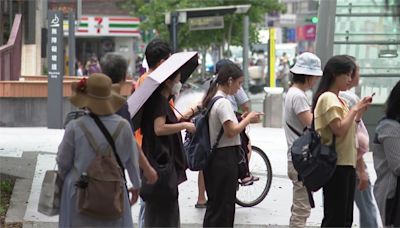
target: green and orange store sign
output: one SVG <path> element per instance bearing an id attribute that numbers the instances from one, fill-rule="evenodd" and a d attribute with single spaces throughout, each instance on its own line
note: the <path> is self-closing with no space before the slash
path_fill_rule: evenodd
<path id="1" fill-rule="evenodd" d="M 132 17 L 104 16 L 82 16 L 77 25 L 76 26 L 75 35 L 88 37 L 89 36 L 98 36 L 127 37 L 140 37 L 140 33 L 139 26 L 140 21 L 139 18 Z M 68 34 L 68 21 L 64 19 L 64 35 Z"/>

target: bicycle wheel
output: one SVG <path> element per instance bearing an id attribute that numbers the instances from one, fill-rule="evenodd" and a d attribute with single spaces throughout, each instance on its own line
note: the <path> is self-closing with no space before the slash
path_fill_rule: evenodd
<path id="1" fill-rule="evenodd" d="M 252 146 L 252 152 L 249 164 L 249 169 L 253 176 L 259 177 L 259 180 L 254 182 L 252 185 L 246 186 L 240 186 L 239 184 L 238 190 L 236 194 L 236 203 L 241 206 L 246 207 L 250 207 L 254 206 L 258 204 L 265 198 L 269 191 L 271 185 L 272 179 L 272 168 L 269 160 L 266 154 L 259 148 L 255 146 Z"/>

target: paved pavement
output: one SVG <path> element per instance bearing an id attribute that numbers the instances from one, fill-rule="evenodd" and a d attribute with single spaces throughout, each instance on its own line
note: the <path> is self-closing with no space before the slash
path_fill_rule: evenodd
<path id="1" fill-rule="evenodd" d="M 251 208 L 236 207 L 236 212 L 235 225 L 243 227 L 288 226 L 292 196 L 291 191 L 291 183 L 286 175 L 287 171 L 286 152 L 287 148 L 283 129 L 279 128 L 263 128 L 260 124 L 250 125 L 249 132 L 253 144 L 261 148 L 268 156 L 272 165 L 273 175 L 272 186 L 265 200 L 258 205 Z M 24 218 L 24 223 L 26 227 L 57 227 L 57 216 L 49 217 L 41 214 L 37 212 L 37 204 L 40 192 L 40 186 L 43 179 L 43 175 L 45 170 L 53 168 L 55 163 L 54 157 L 63 135 L 63 130 L 53 130 L 45 128 L 0 128 L 0 162 L 5 160 L 10 157 L 21 157 L 22 153 L 45 152 L 39 154 L 32 184 L 30 193 L 26 212 Z M 197 227 L 201 226 L 205 210 L 193 208 L 197 197 L 197 172 L 187 171 L 188 177 L 188 181 L 180 185 L 180 194 L 179 199 L 182 225 L 185 227 Z M 322 196 L 321 191 L 314 195 L 316 202 L 316 208 L 313 209 L 307 225 L 312 226 L 319 226 L 322 219 L 323 212 L 322 203 Z M 366 162 L 368 166 L 372 182 L 376 179 L 372 161 L 372 156 L 369 152 L 366 156 Z M 136 224 L 138 215 L 139 207 L 137 204 L 132 207 L 132 215 Z M 353 226 L 359 226 L 358 215 L 358 211 L 355 206 L 354 221 Z"/>

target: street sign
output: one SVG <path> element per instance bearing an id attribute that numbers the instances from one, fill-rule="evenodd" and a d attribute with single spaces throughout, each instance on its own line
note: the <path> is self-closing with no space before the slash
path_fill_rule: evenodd
<path id="1" fill-rule="evenodd" d="M 80 16 L 81 18 L 82 6 L 82 0 L 47 0 L 48 2 L 48 9 L 51 10 L 56 11 L 60 11 L 63 13 L 63 17 L 66 19 L 68 18 L 68 14 L 70 13 L 74 13 L 75 14 L 75 18 L 79 20 Z"/>
<path id="2" fill-rule="evenodd" d="M 224 20 L 223 16 L 212 16 L 210 17 L 202 17 L 190 18 L 189 21 L 189 27 L 190 31 L 201 30 L 221 29 L 224 28 Z"/>
<path id="3" fill-rule="evenodd" d="M 63 13 L 60 11 L 49 11 L 47 21 L 48 19 L 48 37 L 47 41 L 48 51 L 47 57 L 48 59 L 48 89 L 47 112 L 47 124 L 48 128 L 61 129 L 62 127 L 63 99 L 63 87 L 64 65 L 64 57 L 63 34 Z"/>
<path id="4" fill-rule="evenodd" d="M 280 14 L 279 21 L 279 25 L 282 26 L 291 26 L 296 24 L 297 16 L 294 14 L 282 14 L 281 16 Z"/>

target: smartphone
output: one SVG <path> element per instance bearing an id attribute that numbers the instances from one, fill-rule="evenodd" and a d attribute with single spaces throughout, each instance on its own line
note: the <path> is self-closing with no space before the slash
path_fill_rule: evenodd
<path id="1" fill-rule="evenodd" d="M 371 98 L 370 96 L 369 102 L 373 102 L 372 101 L 373 96 L 377 93 L 374 92 L 371 94 Z"/>

